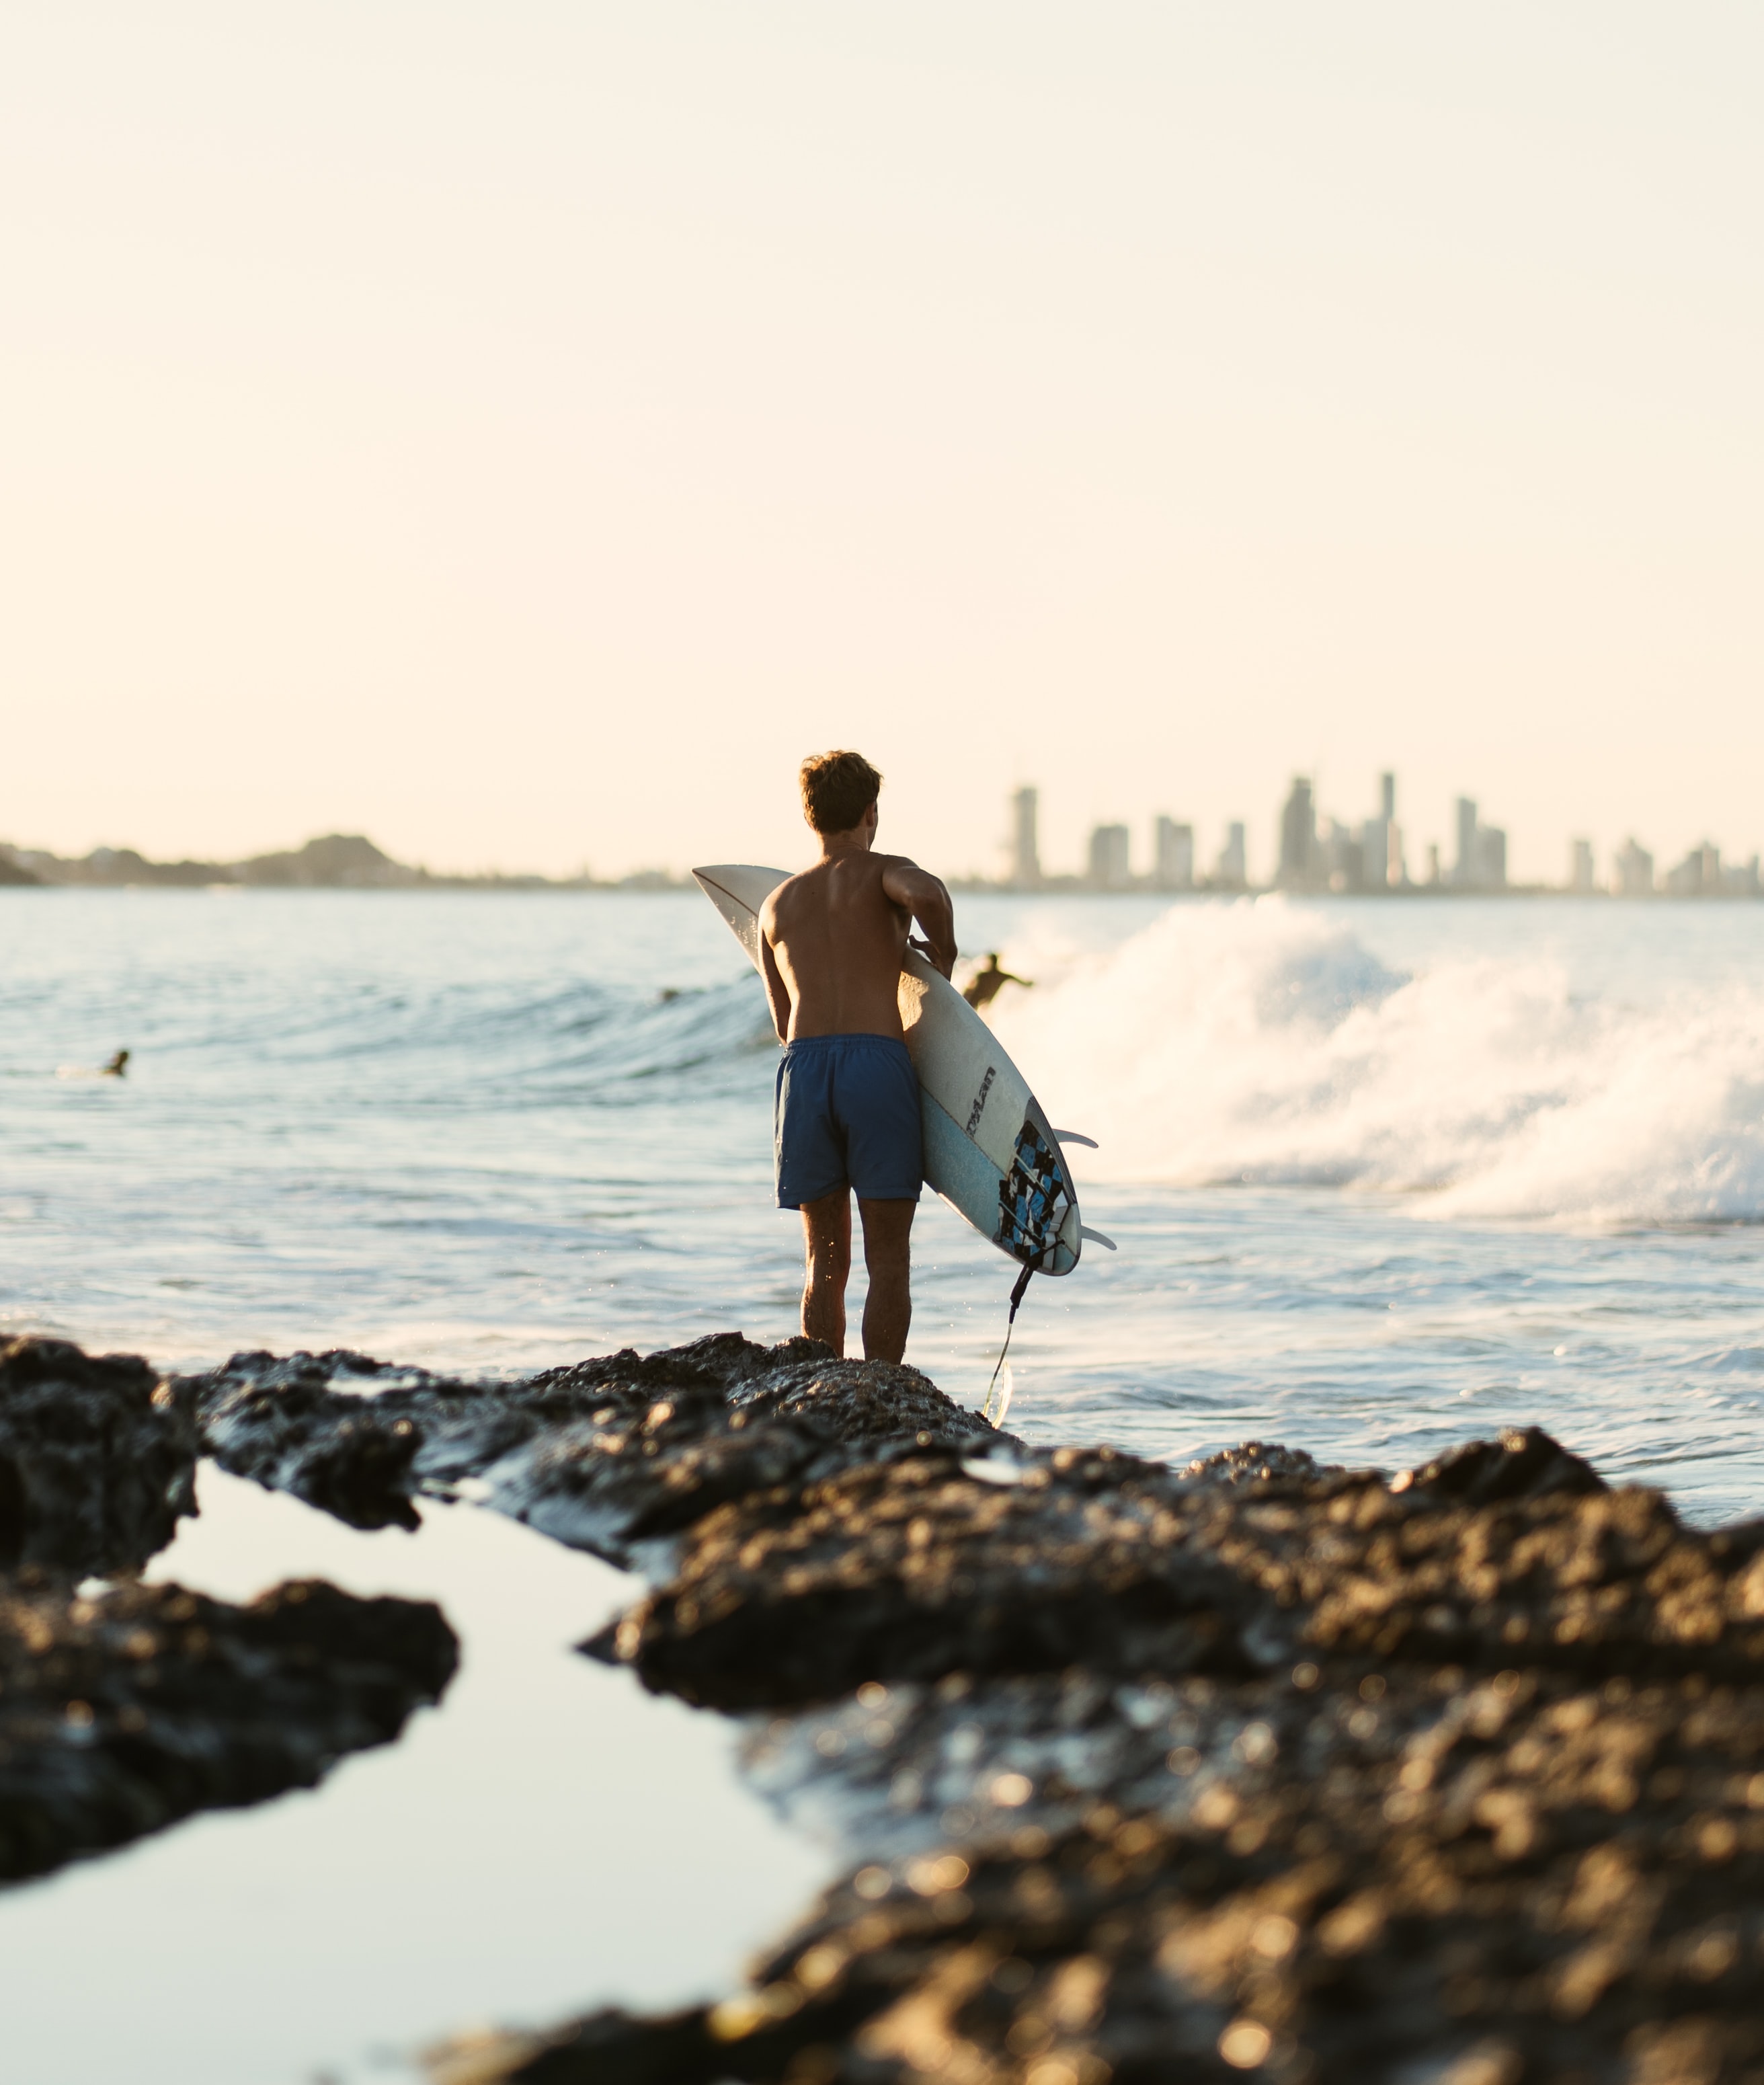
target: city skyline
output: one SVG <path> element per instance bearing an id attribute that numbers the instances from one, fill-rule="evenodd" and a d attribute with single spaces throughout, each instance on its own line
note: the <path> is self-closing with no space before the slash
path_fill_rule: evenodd
<path id="1" fill-rule="evenodd" d="M 1745 861 L 1724 860 L 1722 847 L 1706 839 L 1668 868 L 1632 834 L 1609 851 L 1609 867 L 1601 875 L 1595 843 L 1584 835 L 1568 835 L 1563 877 L 1524 881 L 1508 875 L 1508 830 L 1485 819 L 1477 800 L 1460 795 L 1452 804 L 1455 851 L 1448 857 L 1437 841 L 1425 841 L 1418 874 L 1397 812 L 1396 771 L 1384 769 L 1376 776 L 1377 804 L 1370 815 L 1357 823 L 1321 814 L 1312 777 L 1295 774 L 1273 824 L 1273 862 L 1266 877 L 1257 879 L 1248 841 L 1249 820 L 1224 821 L 1216 854 L 1206 863 L 1194 823 L 1160 811 L 1149 820 L 1143 868 L 1135 866 L 1132 826 L 1117 819 L 1092 826 L 1084 860 L 1075 869 L 1052 868 L 1042 856 L 1040 826 L 1041 793 L 1036 784 L 1020 785 L 1011 796 L 999 886 L 1020 890 L 1285 891 L 1296 894 L 1494 894 L 1554 890 L 1584 896 L 1756 897 L 1764 894 L 1757 850 Z"/>
<path id="2" fill-rule="evenodd" d="M 927 863 L 956 885 L 1024 890 L 1262 892 L 1324 894 L 1561 892 L 1589 896 L 1753 897 L 1763 894 L 1758 851 L 1737 860 L 1707 838 L 1669 864 L 1630 833 L 1604 855 L 1585 834 L 1567 836 L 1564 875 L 1524 879 L 1508 874 L 1508 829 L 1485 819 L 1476 799 L 1458 796 L 1450 807 L 1454 847 L 1413 839 L 1397 814 L 1397 773 L 1383 769 L 1375 776 L 1376 805 L 1365 819 L 1348 822 L 1323 811 L 1313 776 L 1295 774 L 1270 823 L 1266 871 L 1259 869 L 1251 819 L 1223 819 L 1210 839 L 1202 825 L 1162 810 L 1149 814 L 1137 855 L 1131 822 L 1110 819 L 1092 825 L 1075 865 L 1055 866 L 1043 852 L 1040 788 L 1021 784 L 1007 799 L 1007 834 L 994 851 L 993 867 L 932 856 Z M 689 865 L 653 858 L 608 871 L 582 860 L 559 877 L 501 863 L 464 870 L 386 855 L 360 835 L 312 836 L 297 848 L 263 851 L 230 860 L 166 854 L 155 860 L 129 843 L 62 853 L 0 832 L 0 883 L 124 883 L 136 878 L 163 885 L 322 883 L 338 879 L 292 866 L 336 852 L 367 851 L 341 881 L 394 887 L 545 885 L 584 888 L 666 889 L 687 883 Z M 795 854 L 811 846 L 810 835 L 799 828 Z"/>

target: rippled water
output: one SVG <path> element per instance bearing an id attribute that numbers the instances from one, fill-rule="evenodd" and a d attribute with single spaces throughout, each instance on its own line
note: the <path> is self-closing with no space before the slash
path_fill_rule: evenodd
<path id="1" fill-rule="evenodd" d="M 1038 982 L 999 1001 L 996 1024 L 1057 1121 L 1100 1138 L 1077 1161 L 1088 1217 L 1122 1246 L 1030 1291 L 1014 1346 L 1014 1423 L 1033 1437 L 1100 1437 L 1178 1456 L 1260 1433 L 1336 1456 L 1397 1465 L 1499 1422 L 1537 1419 L 1611 1471 L 1664 1483 L 1699 1516 L 1741 1511 L 1764 1497 L 1764 907 L 1535 903 L 984 899 L 957 906 L 961 938 Z M 0 1321 L 190 1362 L 246 1346 L 357 1345 L 386 1357 L 492 1373 L 735 1325 L 767 1339 L 792 1329 L 797 1274 L 795 1221 L 770 1208 L 770 1042 L 759 986 L 707 903 L 684 896 L 11 892 L 0 894 Z M 939 1204 L 921 1215 L 914 1357 L 957 1397 L 979 1401 L 1001 1336 L 1010 1266 Z M 125 1082 L 57 1077 L 126 1044 L 137 1053 Z"/>
<path id="2" fill-rule="evenodd" d="M 1100 1439 L 1181 1458 L 1253 1435 L 1393 1467 L 1507 1421 L 1539 1420 L 1611 1473 L 1661 1483 L 1704 1519 L 1764 1502 L 1764 907 L 987 900 L 958 904 L 962 941 L 1038 982 L 999 1001 L 995 1023 L 1057 1122 L 1100 1140 L 1076 1160 L 1087 1217 L 1121 1245 L 1031 1289 L 1015 1342 L 1012 1424 L 1033 1439 Z M 769 1203 L 772 1044 L 758 983 L 706 903 L 676 896 L 0 892 L 0 1323 L 191 1365 L 247 1347 L 358 1346 L 382 1357 L 488 1374 L 735 1326 L 769 1340 L 795 1328 L 797 1232 Z M 375 2075 L 371 2057 L 480 2019 L 544 2021 L 612 1996 L 664 2003 L 711 1989 L 808 1893 L 819 1865 L 732 1778 L 729 1732 L 570 1654 L 624 1588 L 617 1574 L 467 1508 L 433 1513 L 422 1536 L 362 1535 L 206 1471 L 201 1521 L 154 1568 L 229 1597 L 297 1571 L 441 1599 L 465 1641 L 462 1677 L 396 1747 L 343 1764 L 320 1791 L 188 1826 L 0 1898 L 0 1978 L 11 2056 L 50 2085 L 129 2077 L 234 2085 Z M 977 1404 L 994 1361 L 1013 1268 L 939 1204 L 927 1202 L 916 1233 L 918 1313 L 910 1355 L 960 1399 Z M 78 1076 L 123 1046 L 135 1054 L 124 1081 Z"/>

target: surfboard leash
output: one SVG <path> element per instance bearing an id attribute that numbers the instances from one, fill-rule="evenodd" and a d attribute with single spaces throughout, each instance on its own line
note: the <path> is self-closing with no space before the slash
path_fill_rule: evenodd
<path id="1" fill-rule="evenodd" d="M 1035 1269 L 1032 1263 L 1024 1265 L 1011 1291 L 1006 1338 L 994 1370 L 982 1410 L 982 1416 L 990 1420 L 994 1393 L 1007 1353 L 1017 1313 Z"/>

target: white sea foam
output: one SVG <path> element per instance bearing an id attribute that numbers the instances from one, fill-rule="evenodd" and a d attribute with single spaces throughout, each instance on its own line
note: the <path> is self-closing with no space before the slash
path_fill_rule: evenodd
<path id="1" fill-rule="evenodd" d="M 1033 1077 L 1056 1121 L 1098 1137 L 1102 1151 L 1082 1156 L 1089 1178 L 1181 1184 L 1316 1183 L 1414 1191 L 1423 1213 L 1600 1222 L 1745 1221 L 1764 1217 L 1764 983 L 1686 986 L 1664 997 L 1576 995 L 1562 965 L 1548 958 L 1437 954 L 1406 976 L 1385 967 L 1339 919 L 1312 908 L 1266 900 L 1229 906 L 1180 905 L 1110 953 L 1013 949 L 1041 980 L 1033 993 L 1007 992 L 994 1010 L 1001 1038 Z"/>

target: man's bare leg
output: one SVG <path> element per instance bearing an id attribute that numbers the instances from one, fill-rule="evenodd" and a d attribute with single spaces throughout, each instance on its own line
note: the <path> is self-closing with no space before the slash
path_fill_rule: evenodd
<path id="1" fill-rule="evenodd" d="M 851 1244 L 850 1195 L 848 1187 L 801 1205 L 805 1247 L 805 1278 L 801 1305 L 801 1330 L 806 1336 L 822 1341 L 843 1357 L 846 1331 L 845 1293 L 850 1270 Z"/>
<path id="2" fill-rule="evenodd" d="M 910 1235 L 917 1204 L 911 1200 L 859 1200 L 869 1287 L 862 1322 L 865 1358 L 899 1362 L 902 1358 L 911 1320 Z"/>

